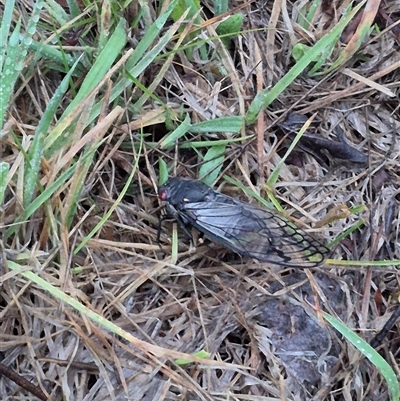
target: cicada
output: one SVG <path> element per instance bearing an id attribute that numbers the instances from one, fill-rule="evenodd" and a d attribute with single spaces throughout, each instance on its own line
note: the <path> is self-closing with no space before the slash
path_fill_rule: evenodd
<path id="1" fill-rule="evenodd" d="M 164 203 L 167 214 L 177 220 L 187 233 L 187 227 L 192 226 L 211 240 L 243 256 L 287 267 L 314 267 L 320 265 L 329 253 L 329 249 L 302 229 L 298 227 L 277 211 L 268 210 L 240 201 L 216 191 L 207 185 L 199 181 L 185 178 L 173 177 L 158 189 L 159 199 Z M 161 221 L 160 219 L 159 234 L 161 229 Z"/>

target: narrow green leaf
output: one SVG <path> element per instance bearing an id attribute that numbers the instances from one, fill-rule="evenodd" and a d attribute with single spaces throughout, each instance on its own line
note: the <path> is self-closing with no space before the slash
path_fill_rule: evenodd
<path id="1" fill-rule="evenodd" d="M 310 5 L 310 2 L 305 3 L 305 6 L 301 8 L 297 22 L 300 26 L 306 30 L 309 30 L 311 22 L 314 18 L 316 12 L 318 8 L 320 1 L 321 0 L 313 0 Z"/>
<path id="2" fill-rule="evenodd" d="M 316 57 L 324 51 L 326 47 L 330 45 L 333 40 L 338 37 L 343 30 L 359 10 L 365 4 L 366 0 L 363 0 L 331 30 L 330 33 L 324 36 L 302 57 L 274 87 L 269 90 L 266 89 L 259 93 L 258 93 L 250 106 L 245 118 L 247 125 L 253 124 L 256 120 L 260 112 L 270 105 L 306 68 Z"/>
<path id="3" fill-rule="evenodd" d="M 5 162 L 0 162 L 0 208 L 2 204 L 5 196 L 6 186 L 7 188 L 7 177 L 9 172 L 9 168 L 10 168 L 9 164 Z"/>
<path id="4" fill-rule="evenodd" d="M 204 359 L 207 359 L 211 357 L 211 354 L 205 351 L 205 350 L 201 350 L 193 354 L 193 356 Z M 178 365 L 186 365 L 192 363 L 192 362 L 186 359 L 182 358 L 178 359 L 176 359 L 175 362 Z"/>
<path id="5" fill-rule="evenodd" d="M 250 135 L 248 136 L 240 137 L 227 139 L 213 140 L 209 140 L 189 142 L 184 142 L 178 143 L 178 148 L 180 149 L 197 148 L 195 149 L 219 145 L 227 145 L 240 142 L 244 142 L 249 139 L 253 139 L 255 135 Z M 158 142 L 146 142 L 146 146 L 156 148 L 160 145 Z"/>
<path id="6" fill-rule="evenodd" d="M 279 177 L 280 171 L 285 162 L 285 161 L 290 154 L 296 146 L 299 141 L 309 126 L 312 120 L 308 119 L 306 122 L 297 134 L 290 146 L 283 157 L 281 159 L 270 176 L 267 182 L 267 186 L 274 187 Z"/>
<path id="7" fill-rule="evenodd" d="M 228 11 L 228 0 L 215 0 L 213 1 L 214 7 L 214 15 L 217 16 L 224 13 Z"/>
<path id="8" fill-rule="evenodd" d="M 0 73 L 4 61 L 7 50 L 7 40 L 9 36 L 10 29 L 14 10 L 15 4 L 15 0 L 9 0 L 5 2 L 3 14 L 1 22 L 0 39 Z"/>
<path id="9" fill-rule="evenodd" d="M 363 220 L 359 220 L 350 227 L 343 232 L 338 235 L 334 240 L 329 243 L 328 247 L 331 248 L 338 244 L 344 239 L 348 237 L 351 233 L 355 231 L 359 228 L 363 226 L 365 223 L 365 221 Z"/>
<path id="10" fill-rule="evenodd" d="M 222 35 L 221 39 L 225 46 L 229 46 L 230 41 L 231 37 L 237 36 L 242 27 L 243 22 L 243 18 L 244 18 L 242 14 L 237 13 L 237 14 L 230 15 L 227 19 L 219 24 L 216 30 L 217 35 Z"/>
<path id="11" fill-rule="evenodd" d="M 307 13 L 307 20 L 310 24 L 313 19 L 314 19 L 316 12 L 317 11 L 320 4 L 320 0 L 313 0 L 309 8 L 309 10 Z M 307 28 L 308 30 L 308 27 Z"/>
<path id="12" fill-rule="evenodd" d="M 160 40 L 160 33 L 176 5 L 178 0 L 173 0 L 164 11 L 154 22 L 146 31 L 143 37 L 137 45 L 132 55 L 126 64 L 126 68 L 130 73 L 136 77 L 136 75 L 132 74 L 132 70 L 147 53 L 148 48 L 154 43 L 155 39 Z"/>
<path id="13" fill-rule="evenodd" d="M 94 89 L 104 77 L 120 54 L 121 51 L 126 42 L 126 34 L 123 21 L 121 21 L 117 26 L 109 41 L 99 55 L 94 64 L 86 76 L 78 92 L 61 117 L 56 126 L 46 140 L 44 147 L 46 157 L 50 157 L 56 150 L 65 145 L 64 141 L 60 137 L 66 129 L 66 123 L 70 114 L 83 103 L 82 102 L 89 97 Z M 99 103 L 97 115 L 100 113 L 100 109 L 103 103 Z M 87 124 L 89 125 L 93 118 L 88 118 Z M 92 111 L 91 116 L 92 117 L 93 113 Z"/>
<path id="14" fill-rule="evenodd" d="M 336 44 L 336 41 L 332 41 L 323 51 L 320 55 L 319 59 L 317 59 L 317 61 L 308 72 L 308 76 L 312 76 L 324 74 L 328 71 L 321 72 L 317 72 L 325 63 L 327 59 L 331 54 Z"/>
<path id="15" fill-rule="evenodd" d="M 77 1 L 73 0 L 67 0 L 68 7 L 70 11 L 72 17 L 76 17 L 81 14 L 81 11 L 78 4 L 77 5 Z"/>
<path id="16" fill-rule="evenodd" d="M 93 159 L 98 149 L 103 143 L 106 140 L 98 138 L 98 140 L 92 141 L 85 146 L 76 164 L 75 174 L 70 181 L 70 185 L 68 193 L 65 198 L 66 218 L 65 216 L 66 227 L 69 229 L 72 225 L 81 196 L 89 170 L 93 162 Z M 87 102 L 80 118 L 83 119 L 87 118 L 93 105 L 94 100 L 92 97 L 91 101 Z"/>
<path id="17" fill-rule="evenodd" d="M 1 53 L 3 58 L 0 64 L 0 77 L 1 75 L 0 84 L 0 125 L 2 128 L 8 106 L 19 72 L 16 68 L 15 68 L 18 62 L 19 52 L 18 45 L 19 47 L 19 40 L 21 24 L 21 20 L 19 19 L 6 45 L 0 47 L 2 49 Z"/>
<path id="18" fill-rule="evenodd" d="M 10 27 L 12 16 L 10 16 L 11 11 L 10 6 L 14 6 L 14 0 L 6 2 L 4 13 L 4 26 L 1 24 L 0 63 L 0 127 L 2 127 L 5 115 L 11 95 L 12 95 L 15 83 L 24 65 L 24 62 L 27 56 L 28 48 L 31 43 L 36 32 L 36 28 L 43 5 L 43 1 L 38 1 L 34 2 L 32 12 L 27 22 L 25 31 L 21 34 L 21 19 L 18 20 L 7 42 L 7 37 L 10 31 Z"/>
<path id="19" fill-rule="evenodd" d="M 257 201 L 268 209 L 272 210 L 276 210 L 271 202 L 270 202 L 266 200 L 257 193 L 248 188 L 239 182 L 226 175 L 225 174 L 223 178 L 226 180 L 226 181 L 239 188 L 248 195 L 257 200 Z"/>
<path id="20" fill-rule="evenodd" d="M 189 115 L 186 115 L 185 120 L 172 132 L 163 138 L 159 143 L 159 145 L 160 149 L 165 150 L 175 146 L 176 141 L 183 136 L 188 132 L 190 127 L 191 127 L 190 123 L 190 119 Z"/>
<path id="21" fill-rule="evenodd" d="M 144 71 L 151 63 L 171 41 L 171 40 L 177 31 L 180 25 L 180 22 L 177 22 L 167 30 L 167 31 L 162 37 L 157 40 L 157 42 L 152 49 L 146 52 L 133 68 L 129 69 L 130 74 L 136 77 Z M 129 67 L 127 62 L 127 64 L 127 70 Z"/>
<path id="22" fill-rule="evenodd" d="M 102 218 L 99 222 L 92 230 L 82 241 L 76 248 L 74 251 L 75 256 L 87 243 L 103 226 L 110 217 L 122 200 L 129 188 L 131 184 L 132 180 L 136 173 L 139 164 L 140 156 L 143 145 L 143 137 L 141 137 L 140 148 L 136 158 L 135 163 L 129 176 L 121 192 L 116 200 L 112 206 Z"/>
<path id="23" fill-rule="evenodd" d="M 73 100 L 66 109 L 61 118 L 60 122 L 79 104 L 83 101 L 103 78 L 104 76 L 109 70 L 119 56 L 126 43 L 126 28 L 123 20 L 121 20 L 115 29 L 109 40 L 97 58 L 95 62 L 83 81 L 80 89 Z M 50 146 L 46 144 L 47 149 Z"/>
<path id="24" fill-rule="evenodd" d="M 43 154 L 45 141 L 47 137 L 46 135 L 49 129 L 61 101 L 69 86 L 69 81 L 80 59 L 78 59 L 64 78 L 55 92 L 52 98 L 49 102 L 41 119 L 38 125 L 31 145 L 27 153 L 27 157 L 25 169 L 23 201 L 24 208 L 28 208 L 27 207 L 33 197 L 38 180 L 40 165 Z"/>
<path id="25" fill-rule="evenodd" d="M 254 98 L 249 107 L 245 117 L 246 125 L 249 125 L 254 123 L 258 117 L 259 113 L 265 108 L 269 105 L 270 92 L 270 88 L 265 88 L 256 94 L 255 98 Z M 286 74 L 281 80 L 285 79 L 288 75 Z M 290 82 L 289 81 L 288 86 Z"/>
<path id="26" fill-rule="evenodd" d="M 178 145 L 179 149 L 196 148 L 201 148 L 213 146 L 224 145 L 228 145 L 234 143 L 240 142 L 244 142 L 248 139 L 254 138 L 254 134 L 249 136 L 235 138 L 216 140 L 210 140 L 200 141 L 181 143 Z"/>
<path id="27" fill-rule="evenodd" d="M 171 246 L 171 256 L 170 263 L 175 264 L 176 264 L 178 260 L 179 246 L 179 241 L 178 234 L 177 225 L 175 222 L 173 225 L 172 235 Z"/>
<path id="28" fill-rule="evenodd" d="M 200 8 L 200 0 L 178 0 L 177 4 L 176 5 L 171 13 L 171 17 L 175 22 L 178 20 L 188 11 L 187 17 L 188 19 L 192 19 L 198 12 Z"/>
<path id="29" fill-rule="evenodd" d="M 242 116 L 230 116 L 226 117 L 216 118 L 212 120 L 204 121 L 198 123 L 192 124 L 190 128 L 190 132 L 197 133 L 220 132 L 226 132 L 239 133 L 242 128 L 244 120 Z"/>
<path id="30" fill-rule="evenodd" d="M 54 61 L 54 69 L 61 71 L 63 70 L 60 66 L 66 65 L 69 67 L 75 63 L 75 58 L 68 54 L 64 53 L 50 45 L 33 41 L 32 42 L 29 47 L 32 52 L 38 57 L 40 56 L 48 60 Z"/>
<path id="31" fill-rule="evenodd" d="M 76 166 L 74 165 L 67 170 L 63 172 L 57 180 L 56 180 L 37 197 L 28 205 L 24 213 L 15 220 L 13 225 L 6 230 L 6 237 L 10 236 L 16 231 L 18 227 L 18 223 L 28 219 L 31 215 L 43 205 L 57 190 L 60 187 L 71 177 L 75 170 Z"/>
<path id="32" fill-rule="evenodd" d="M 168 179 L 168 168 L 166 163 L 161 156 L 158 160 L 159 174 L 159 184 L 161 185 L 165 183 Z"/>
<path id="33" fill-rule="evenodd" d="M 165 10 L 147 30 L 146 28 L 146 33 L 137 46 L 125 65 L 126 70 L 133 76 L 137 78 L 140 73 L 150 64 L 163 49 L 162 46 L 166 46 L 177 29 L 176 25 L 170 27 L 166 33 L 160 38 L 159 35 L 165 24 L 168 19 L 169 15 L 177 1 L 178 0 L 173 0 Z M 110 97 L 110 101 L 113 101 L 118 98 L 125 89 L 127 87 L 132 83 L 130 79 L 126 78 L 122 78 L 113 86 Z M 91 115 L 89 119 L 88 123 L 92 122 L 99 114 L 103 104 L 99 101 L 93 108 Z M 147 52 L 148 47 L 152 45 L 155 39 L 157 39 L 156 52 L 154 50 Z M 136 66 L 141 60 L 140 67 Z"/>
<path id="34" fill-rule="evenodd" d="M 328 259 L 327 262 L 330 265 L 349 267 L 367 267 L 371 266 L 376 267 L 386 267 L 399 266 L 400 264 L 400 260 L 398 259 L 387 260 L 375 261 L 363 260 L 359 261 L 351 260 L 346 260 Z"/>
<path id="35" fill-rule="evenodd" d="M 391 367 L 381 355 L 364 340 L 347 327 L 344 323 L 325 312 L 323 312 L 324 318 L 338 331 L 374 365 L 385 379 L 387 383 L 393 401 L 398 401 L 400 397 L 400 393 L 399 382 L 395 373 Z"/>
<path id="36" fill-rule="evenodd" d="M 70 18 L 61 5 L 57 1 L 53 0 L 46 0 L 44 3 L 44 7 L 45 7 L 48 13 L 54 20 L 58 22 L 59 26 L 61 26 L 61 27 L 65 25 L 69 22 Z"/>
<path id="37" fill-rule="evenodd" d="M 208 185 L 212 185 L 217 178 L 222 168 L 225 156 L 225 152 L 226 148 L 223 144 L 218 146 L 213 146 L 209 148 L 204 157 L 203 161 L 204 161 L 199 170 L 199 176 L 202 181 Z"/>

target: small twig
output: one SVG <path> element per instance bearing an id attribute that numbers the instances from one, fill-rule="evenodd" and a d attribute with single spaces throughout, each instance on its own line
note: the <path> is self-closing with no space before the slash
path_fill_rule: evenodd
<path id="1" fill-rule="evenodd" d="M 377 348 L 382 342 L 394 325 L 396 321 L 400 316 L 400 305 L 399 305 L 388 320 L 380 332 L 371 340 L 370 344 L 373 348 Z"/>
<path id="2" fill-rule="evenodd" d="M 40 388 L 21 376 L 15 372 L 10 368 L 0 362 L 0 374 L 6 377 L 12 381 L 38 398 L 43 401 L 48 401 L 48 397 L 44 394 Z"/>

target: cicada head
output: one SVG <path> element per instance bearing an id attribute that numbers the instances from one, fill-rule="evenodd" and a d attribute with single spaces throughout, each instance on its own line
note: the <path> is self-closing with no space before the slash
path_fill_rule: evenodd
<path id="1" fill-rule="evenodd" d="M 211 188 L 201 182 L 189 179 L 177 177 L 173 177 L 160 187 L 158 191 L 158 195 L 160 200 L 176 207 L 185 203 L 194 202 L 200 202 L 205 201 L 208 195 L 212 192 Z"/>

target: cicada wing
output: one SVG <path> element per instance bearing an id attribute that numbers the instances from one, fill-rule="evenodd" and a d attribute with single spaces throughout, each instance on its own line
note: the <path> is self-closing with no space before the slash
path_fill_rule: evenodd
<path id="1" fill-rule="evenodd" d="M 312 267 L 321 264 L 329 250 L 304 231 L 294 225 L 278 213 L 258 208 L 226 197 L 229 203 L 221 202 L 202 202 L 186 204 L 184 210 L 185 216 L 189 217 L 192 225 L 212 240 L 242 255 L 263 261 L 290 267 Z"/>
<path id="2" fill-rule="evenodd" d="M 257 208 L 247 212 L 250 212 L 253 218 L 258 219 L 265 222 L 265 226 L 260 232 L 260 236 L 272 236 L 273 240 L 271 247 L 274 251 L 274 254 L 281 260 L 281 264 L 288 266 L 301 267 L 311 267 L 316 266 L 322 263 L 330 252 L 330 250 L 309 234 L 295 225 L 279 213 L 276 213 Z M 257 254 L 257 249 L 254 249 L 254 254 Z"/>

